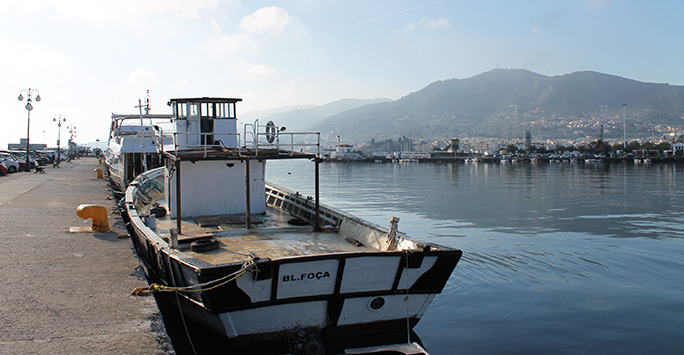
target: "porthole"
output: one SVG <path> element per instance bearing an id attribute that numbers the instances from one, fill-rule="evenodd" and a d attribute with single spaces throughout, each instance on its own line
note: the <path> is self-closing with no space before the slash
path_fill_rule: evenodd
<path id="1" fill-rule="evenodd" d="M 382 297 L 376 297 L 372 299 L 371 299 L 368 305 L 368 308 L 372 311 L 376 311 L 381 309 L 385 304 L 385 299 Z"/>

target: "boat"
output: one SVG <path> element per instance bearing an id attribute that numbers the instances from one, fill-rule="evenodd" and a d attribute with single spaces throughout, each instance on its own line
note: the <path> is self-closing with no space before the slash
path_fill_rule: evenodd
<path id="1" fill-rule="evenodd" d="M 414 239 L 398 231 L 399 218 L 392 218 L 387 229 L 319 202 L 320 133 L 286 130 L 272 123 L 244 123 L 241 132 L 237 129 L 236 105 L 242 99 L 201 97 L 170 99 L 175 129 L 172 144 L 163 148 L 164 166 L 141 173 L 128 187 L 121 205 L 123 217 L 149 284 L 134 291 L 137 295 L 154 294 L 156 298 L 173 304 L 180 314 L 186 329 L 210 335 L 214 341 L 248 345 L 289 342 L 295 333 L 299 339 L 326 339 L 410 330 L 417 324 L 436 295 L 442 291 L 462 255 L 460 250 Z M 314 163 L 314 195 L 309 196 L 267 183 L 265 179 L 266 162 L 273 160 L 308 159 Z"/>
<path id="2" fill-rule="evenodd" d="M 158 145 L 153 141 L 162 137 L 169 144 L 173 138 L 168 134 L 164 134 L 162 128 L 164 124 L 168 125 L 173 117 L 169 114 L 147 114 L 143 115 L 129 114 L 112 114 L 110 131 L 107 148 L 104 152 L 104 163 L 114 188 L 123 192 L 131 181 L 143 172 L 147 170 L 161 166 L 160 154 L 157 150 Z"/>

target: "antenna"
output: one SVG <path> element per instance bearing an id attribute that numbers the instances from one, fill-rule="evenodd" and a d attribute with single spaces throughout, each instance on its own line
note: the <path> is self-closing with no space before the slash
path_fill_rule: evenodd
<path id="1" fill-rule="evenodd" d="M 146 92 L 145 103 L 145 114 L 148 115 L 149 115 L 150 109 L 151 111 L 150 104 L 150 98 L 151 98 L 149 94 L 149 90 L 148 88 Z"/>

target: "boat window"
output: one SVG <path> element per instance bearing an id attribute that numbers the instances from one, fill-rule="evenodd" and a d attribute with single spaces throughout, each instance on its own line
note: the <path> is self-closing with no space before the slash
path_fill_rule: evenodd
<path id="1" fill-rule="evenodd" d="M 177 103 L 174 107 L 174 113 L 175 117 L 179 119 L 183 119 L 187 118 L 187 104 L 185 103 Z"/>
<path id="2" fill-rule="evenodd" d="M 218 103 L 217 106 L 217 117 L 224 118 L 235 118 L 235 104 L 233 103 Z"/>
<path id="3" fill-rule="evenodd" d="M 189 109 L 189 113 L 187 114 L 191 117 L 195 116 L 194 117 L 198 116 L 200 112 L 199 108 L 199 104 L 195 103 L 190 103 Z"/>
<path id="4" fill-rule="evenodd" d="M 204 117 L 208 117 L 212 118 L 216 117 L 214 111 L 214 103 L 202 103 L 201 106 L 201 116 Z"/>
<path id="5" fill-rule="evenodd" d="M 226 118 L 229 117 L 228 114 L 226 107 L 227 104 L 225 103 L 219 103 L 217 106 L 218 116 L 222 118 Z"/>

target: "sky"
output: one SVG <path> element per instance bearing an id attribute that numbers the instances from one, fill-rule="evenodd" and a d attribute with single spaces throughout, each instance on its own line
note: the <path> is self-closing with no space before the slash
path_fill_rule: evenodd
<path id="1" fill-rule="evenodd" d="M 136 104 L 150 92 L 152 113 L 171 113 L 166 101 L 172 98 L 208 96 L 242 98 L 237 114 L 293 105 L 324 104 L 344 98 L 401 98 L 439 80 L 468 78 L 495 68 L 519 68 L 550 76 L 588 70 L 616 75 L 640 81 L 684 85 L 684 28 L 680 22 L 684 11 L 684 1 L 600 0 L 540 0 L 498 1 L 444 0 L 440 1 L 370 0 L 323 1 L 311 0 L 268 1 L 224 0 L 45 0 L 18 1 L 0 0 L 0 107 L 7 112 L 0 117 L 0 150 L 27 135 L 26 91 L 31 88 L 34 108 L 30 113 L 30 142 L 56 146 L 58 125 L 52 120 L 57 116 L 66 118 L 61 134 L 66 135 L 66 126 L 75 126 L 77 143 L 106 141 L 112 113 L 137 114 Z M 23 89 L 24 102 L 16 100 Z"/>

